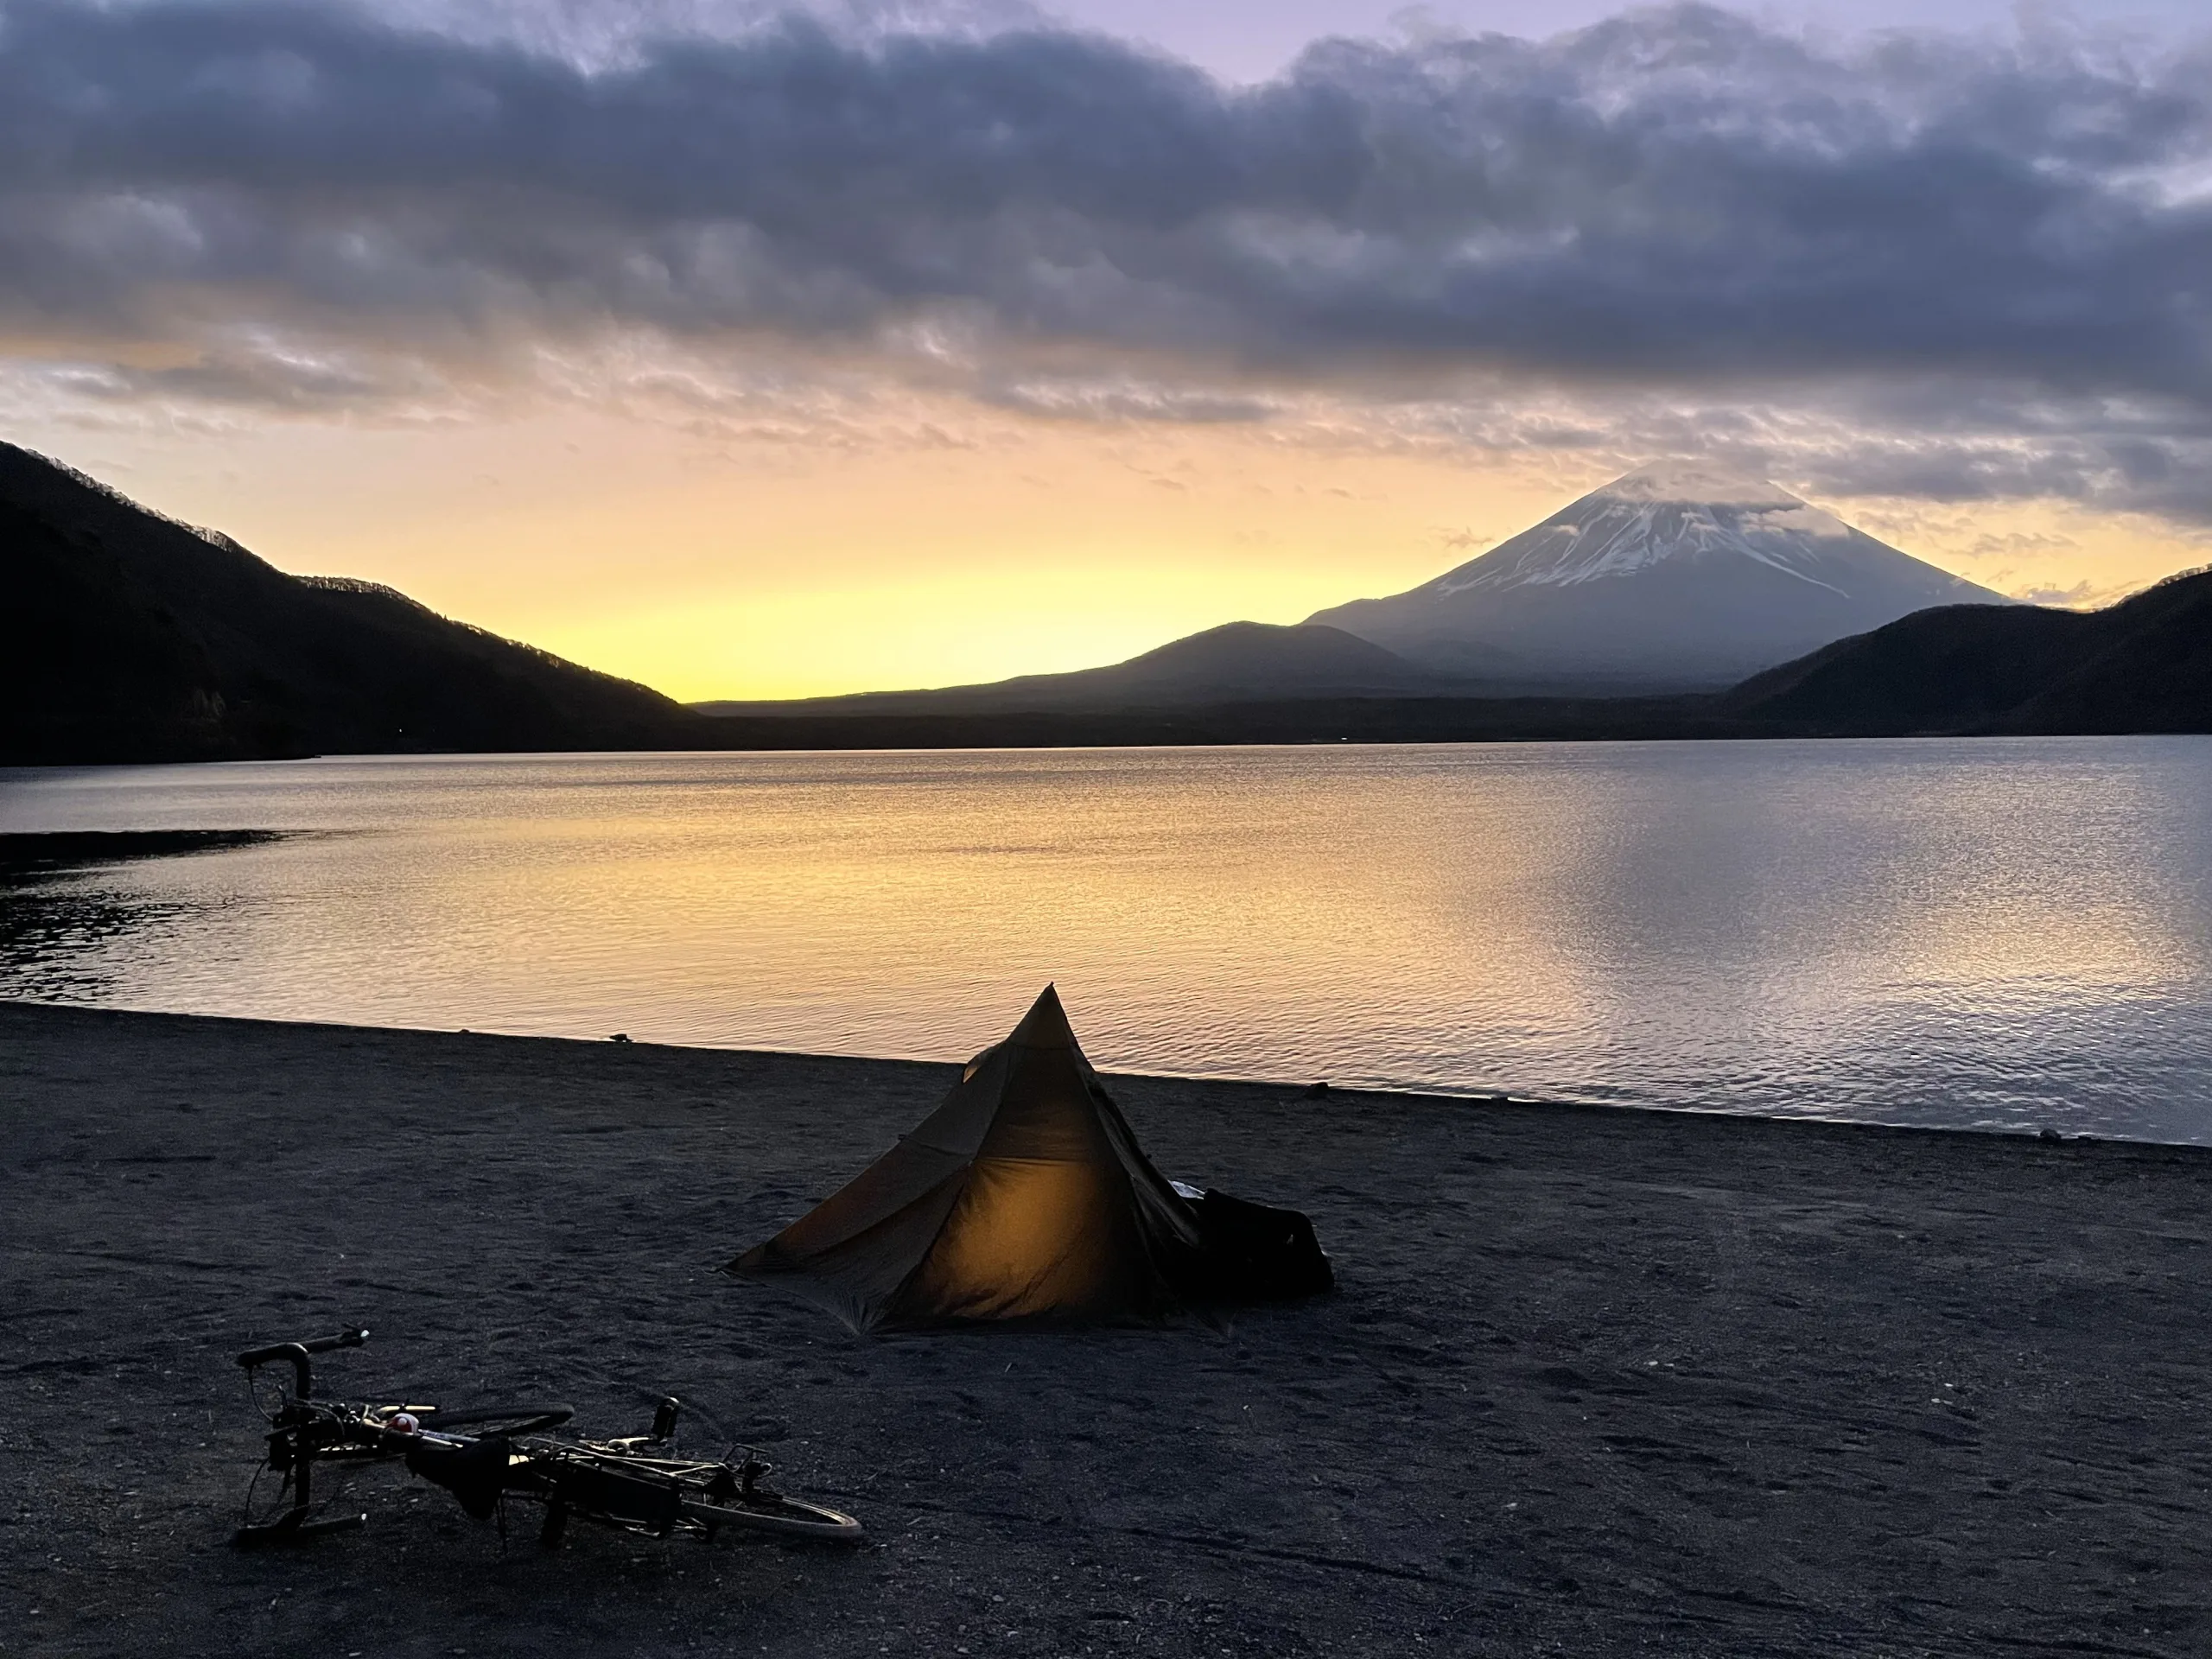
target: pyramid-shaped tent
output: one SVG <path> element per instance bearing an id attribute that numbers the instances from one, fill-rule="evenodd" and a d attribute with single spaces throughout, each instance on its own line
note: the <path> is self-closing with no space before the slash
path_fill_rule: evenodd
<path id="1" fill-rule="evenodd" d="M 1153 1167 L 1077 1044 L 1054 989 L 1048 986 L 1010 1037 L 972 1060 L 938 1109 L 847 1185 L 769 1241 L 737 1257 L 725 1270 L 748 1278 L 785 1283 L 822 1302 L 860 1332 L 1004 1320 L 1154 1320 L 1174 1310 L 1205 1275 L 1208 1250 L 1198 1210 Z"/>

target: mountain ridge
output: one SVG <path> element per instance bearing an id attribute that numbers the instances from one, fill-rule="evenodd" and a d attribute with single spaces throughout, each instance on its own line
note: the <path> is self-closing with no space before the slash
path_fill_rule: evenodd
<path id="1" fill-rule="evenodd" d="M 181 524 L 55 461 L 0 443 L 0 764 L 278 758 L 311 753 L 671 748 L 821 748 L 1846 736 L 2050 732 L 2212 732 L 2212 571 L 2184 573 L 2100 612 L 2072 613 L 2007 604 L 1930 607 L 1810 652 L 1718 692 L 1623 697 L 1500 696 L 1326 624 L 1227 623 L 1101 669 L 934 691 L 685 709 L 655 692 L 441 615 L 394 588 L 354 578 L 286 575 L 221 534 Z"/>
<path id="2" fill-rule="evenodd" d="M 2069 613 L 2019 606 L 1953 606 L 1923 611 L 1764 672 L 1725 692 L 1638 697 L 1375 696 L 1236 702 L 1165 709 L 984 714 L 748 715 L 728 720 L 733 746 L 767 749 L 1018 747 L 1339 743 L 1693 741 L 2120 734 L 2212 734 L 2212 570 L 2181 574 L 2101 612 Z"/>
<path id="3" fill-rule="evenodd" d="M 275 569 L 228 537 L 149 510 L 71 467 L 18 446 L 0 443 L 0 759 L 16 763 L 270 758 L 331 752 L 481 751 L 682 744 L 696 718 L 658 693 L 443 616 L 392 588 L 350 578 L 295 577 Z"/>
<path id="4" fill-rule="evenodd" d="M 1065 672 L 1016 676 L 1002 681 L 928 690 L 857 693 L 805 699 L 765 701 L 715 700 L 687 706 L 711 716 L 781 714 L 880 715 L 902 714 L 1044 712 L 1108 707 L 1135 709 L 1281 696 L 1398 695 L 1459 688 L 1461 683 L 1422 669 L 1356 635 L 1325 626 L 1234 621 L 1179 638 L 1117 664 Z"/>

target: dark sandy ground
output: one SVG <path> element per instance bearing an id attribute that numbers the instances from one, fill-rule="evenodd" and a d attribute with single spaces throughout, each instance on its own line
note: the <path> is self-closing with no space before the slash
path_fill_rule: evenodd
<path id="1" fill-rule="evenodd" d="M 1339 1269 L 1338 1295 L 1209 1330 L 857 1340 L 808 1306 L 717 1276 L 715 1266 L 822 1196 L 932 1105 L 950 1071 L 912 1065 L 195 1020 L 0 1004 L 0 1653 L 49 1655 L 937 1654 L 2157 1654 L 2212 1652 L 2209 1156 L 2198 1151 L 1370 1096 L 1308 1100 L 1282 1088 L 1132 1078 L 1117 1084 L 1130 1117 L 1166 1172 L 1310 1209 Z M 570 1398 L 601 1432 L 630 1432 L 664 1390 L 690 1400 L 696 1433 L 771 1440 L 787 1481 L 861 1514 L 877 1541 L 846 1554 L 748 1540 L 650 1541 L 579 1529 L 557 1556 L 464 1520 L 444 1496 L 385 1469 L 355 1487 L 371 1529 L 289 1553 L 240 1555 L 225 1545 L 258 1443 L 232 1351 L 353 1321 L 376 1337 L 323 1370 L 334 1395 Z"/>

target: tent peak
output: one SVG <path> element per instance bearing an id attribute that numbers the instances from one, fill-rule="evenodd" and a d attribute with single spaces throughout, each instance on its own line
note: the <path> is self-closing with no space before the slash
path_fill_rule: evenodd
<path id="1" fill-rule="evenodd" d="M 1078 1047 L 1054 984 L 1048 983 L 1007 1040 L 1011 1046 L 1034 1049 L 1066 1050 Z"/>

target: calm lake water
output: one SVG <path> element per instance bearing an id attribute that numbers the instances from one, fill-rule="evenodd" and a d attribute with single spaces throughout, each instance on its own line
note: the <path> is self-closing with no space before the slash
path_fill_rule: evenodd
<path id="1" fill-rule="evenodd" d="M 128 1007 L 956 1059 L 1001 1037 L 1045 981 L 1056 980 L 1093 1059 L 1115 1068 L 1911 1122 L 2212 1141 L 2212 740 L 2081 739 L 914 753 L 351 759 L 289 764 L 0 772 L 0 830 L 268 828 L 320 832 L 277 843 L 95 869 L 0 897 L 0 995 Z"/>

